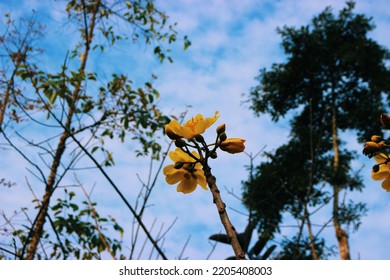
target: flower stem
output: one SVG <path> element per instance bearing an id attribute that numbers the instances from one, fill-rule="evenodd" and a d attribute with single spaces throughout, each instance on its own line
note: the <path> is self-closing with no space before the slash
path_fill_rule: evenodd
<path id="1" fill-rule="evenodd" d="M 237 237 L 237 233 L 234 227 L 230 221 L 229 217 L 226 210 L 226 206 L 221 197 L 220 192 L 216 184 L 216 178 L 212 175 L 211 170 L 207 163 L 208 162 L 203 161 L 202 164 L 204 173 L 209 187 L 213 196 L 213 201 L 217 207 L 220 219 L 225 229 L 227 235 L 229 239 L 235 255 L 238 260 L 245 260 L 245 254 L 242 249 Z"/>

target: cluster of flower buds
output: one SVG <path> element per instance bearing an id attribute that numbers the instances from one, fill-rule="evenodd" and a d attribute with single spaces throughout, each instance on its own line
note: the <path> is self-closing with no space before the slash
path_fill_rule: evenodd
<path id="1" fill-rule="evenodd" d="M 204 138 L 201 134 L 215 122 L 219 116 L 217 111 L 214 117 L 206 118 L 199 114 L 188 121 L 183 125 L 180 125 L 175 119 L 165 126 L 165 133 L 170 139 L 174 141 L 175 145 L 179 148 L 183 148 L 188 145 L 187 140 L 191 142 L 195 141 L 198 143 L 202 144 L 202 150 L 206 150 L 206 147 L 211 146 L 206 143 Z M 245 149 L 245 139 L 239 138 L 228 138 L 226 134 L 226 124 L 221 124 L 216 128 L 217 135 L 217 139 L 214 145 L 215 145 L 214 149 L 210 150 L 209 154 L 211 158 L 216 158 L 216 149 L 219 148 L 223 151 L 233 154 L 243 152 Z"/>
<path id="2" fill-rule="evenodd" d="M 217 149 L 219 148 L 223 151 L 233 154 L 245 151 L 244 139 L 238 138 L 228 138 L 226 134 L 226 125 L 224 124 L 218 126 L 216 130 L 217 136 L 214 143 L 208 144 L 202 135 L 219 117 L 219 113 L 217 111 L 213 117 L 205 118 L 199 114 L 189 120 L 183 125 L 179 124 L 175 119 L 165 126 L 165 132 L 168 137 L 173 140 L 177 149 L 168 154 L 175 164 L 166 166 L 163 170 L 167 183 L 172 184 L 179 182 L 177 190 L 185 193 L 189 193 L 195 190 L 197 184 L 206 189 L 206 181 L 204 175 L 201 170 L 203 164 L 206 164 L 208 158 L 217 159 Z"/>
<path id="3" fill-rule="evenodd" d="M 381 136 L 375 135 L 371 137 L 371 141 L 367 141 L 365 144 L 363 151 L 363 154 L 369 157 L 370 158 L 379 153 L 383 152 L 385 148 L 390 146 L 388 140 L 383 140 L 383 138 Z"/>
<path id="4" fill-rule="evenodd" d="M 237 138 L 227 138 L 226 131 L 225 133 L 226 128 L 225 124 L 221 124 L 216 130 L 218 136 L 217 145 L 217 146 L 222 150 L 232 154 L 237 153 L 243 152 L 245 149 L 245 144 L 244 146 L 245 139 Z"/>
<path id="5" fill-rule="evenodd" d="M 390 146 L 390 141 L 384 139 L 380 136 L 376 135 L 373 135 L 370 140 L 366 142 L 362 153 L 370 158 L 374 157 L 376 163 L 372 169 L 372 179 L 382 181 L 382 187 L 388 192 L 390 192 L 390 158 L 386 152 L 386 148 Z M 390 129 L 390 115 L 385 114 L 381 114 L 380 119 L 384 129 Z"/>
<path id="6" fill-rule="evenodd" d="M 363 154 L 371 158 L 376 155 L 384 152 L 385 149 L 390 146 L 390 141 L 388 140 L 384 140 L 381 136 L 377 135 L 373 135 L 371 138 L 371 141 L 367 141 L 363 149 Z M 380 121 L 385 129 L 390 129 L 390 115 L 382 113 L 380 117 Z"/>
<path id="7" fill-rule="evenodd" d="M 390 115 L 382 113 L 380 117 L 380 120 L 382 124 L 385 129 L 390 129 Z"/>

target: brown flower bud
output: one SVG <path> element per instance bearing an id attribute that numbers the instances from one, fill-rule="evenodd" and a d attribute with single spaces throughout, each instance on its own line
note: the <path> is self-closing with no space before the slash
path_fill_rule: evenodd
<path id="1" fill-rule="evenodd" d="M 380 120 L 385 129 L 390 129 L 390 115 L 382 113 L 380 117 Z"/>
<path id="2" fill-rule="evenodd" d="M 227 138 L 227 136 L 225 132 L 222 132 L 219 136 L 220 141 L 222 142 L 226 140 Z"/>
<path id="3" fill-rule="evenodd" d="M 216 130 L 217 134 L 219 135 L 225 132 L 226 128 L 226 125 L 224 124 L 222 124 L 218 126 Z"/>
<path id="4" fill-rule="evenodd" d="M 180 139 L 176 139 L 175 142 L 175 146 L 179 148 L 181 148 L 187 145 L 185 141 L 183 139 L 179 138 Z"/>
<path id="5" fill-rule="evenodd" d="M 211 151 L 210 154 L 210 158 L 215 159 L 217 158 L 217 154 L 216 151 Z"/>
<path id="6" fill-rule="evenodd" d="M 382 140 L 382 137 L 377 135 L 373 135 L 371 138 L 371 141 L 378 143 L 379 142 Z"/>
<path id="7" fill-rule="evenodd" d="M 177 169 L 181 169 L 183 167 L 184 163 L 182 162 L 177 162 L 174 164 L 174 168 Z"/>
<path id="8" fill-rule="evenodd" d="M 200 143 L 203 143 L 204 141 L 204 137 L 201 135 L 199 134 L 195 136 L 195 140 Z"/>
<path id="9" fill-rule="evenodd" d="M 244 139 L 238 138 L 229 138 L 224 141 L 220 143 L 219 148 L 220 146 L 221 150 L 234 154 L 235 153 L 239 153 L 244 151 L 245 147 L 244 143 L 245 141 Z"/>
<path id="10" fill-rule="evenodd" d="M 385 145 L 383 141 L 378 143 L 371 141 L 367 141 L 369 142 L 366 142 L 363 150 L 363 154 L 369 156 L 367 157 L 371 157 L 376 153 L 380 152 L 381 150 Z"/>

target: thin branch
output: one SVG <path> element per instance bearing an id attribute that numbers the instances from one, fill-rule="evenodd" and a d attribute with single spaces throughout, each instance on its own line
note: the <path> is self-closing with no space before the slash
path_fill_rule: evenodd
<path id="1" fill-rule="evenodd" d="M 245 260 L 245 255 L 238 240 L 236 229 L 235 229 L 230 220 L 226 210 L 226 206 L 221 197 L 220 192 L 216 184 L 216 178 L 212 175 L 211 170 L 206 161 L 202 161 L 203 170 L 209 187 L 213 197 L 213 202 L 215 203 L 221 222 L 224 227 L 232 246 L 234 252 L 237 259 L 241 260 Z"/>
<path id="2" fill-rule="evenodd" d="M 106 249 L 114 260 L 118 260 L 117 259 L 115 255 L 112 251 L 105 237 L 101 231 L 100 229 L 99 222 L 97 217 L 97 213 L 95 207 L 94 207 L 89 195 L 86 191 L 85 189 L 79 181 L 77 177 L 76 178 L 77 182 L 79 183 L 80 187 L 82 190 L 87 199 L 89 206 L 91 209 L 93 217 L 95 224 L 95 229 L 96 229 L 101 240 Z"/>
<path id="3" fill-rule="evenodd" d="M 185 243 L 179 256 L 178 259 L 181 260 L 183 256 L 185 250 L 188 245 L 191 238 L 191 235 L 189 235 Z"/>
<path id="4" fill-rule="evenodd" d="M 148 239 L 149 238 L 145 238 L 143 245 L 142 244 L 141 249 L 138 255 L 138 259 L 140 259 L 141 256 L 146 245 L 146 243 Z M 150 230 L 149 228 L 148 233 L 150 233 L 153 229 L 157 219 L 155 218 L 152 224 Z"/>

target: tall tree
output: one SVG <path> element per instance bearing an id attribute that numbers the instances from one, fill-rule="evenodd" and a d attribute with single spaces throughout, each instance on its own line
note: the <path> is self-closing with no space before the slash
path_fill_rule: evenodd
<path id="1" fill-rule="evenodd" d="M 327 202 L 325 192 L 321 194 L 320 189 L 315 187 L 322 183 L 331 186 L 332 219 L 341 259 L 350 259 L 350 251 L 347 232 L 343 226 L 351 221 L 346 215 L 364 208 L 361 204 L 346 205 L 340 198 L 340 192 L 349 190 L 362 190 L 362 185 L 358 177 L 352 174 L 350 164 L 354 154 L 343 148 L 339 132 L 348 130 L 356 132 L 359 141 L 363 141 L 381 129 L 376 120 L 386 105 L 382 96 L 390 92 L 390 72 L 386 64 L 390 53 L 367 35 L 375 28 L 371 18 L 354 13 L 355 2 L 347 2 L 345 7 L 335 17 L 330 6 L 313 19 L 310 24 L 299 28 L 289 27 L 277 28 L 282 38 L 282 44 L 288 62 L 273 65 L 271 70 L 262 69 L 257 79 L 260 83 L 250 91 L 251 109 L 258 115 L 268 112 L 275 122 L 292 110 L 296 113 L 291 122 L 292 128 L 290 142 L 279 148 L 271 158 L 271 162 L 259 165 L 255 182 L 245 184 L 244 192 L 245 202 L 251 210 L 255 207 L 259 221 L 267 222 L 271 218 L 274 229 L 280 223 L 282 211 L 292 207 L 293 211 L 306 213 L 304 205 L 317 205 L 319 201 Z M 263 212 L 264 208 L 266 198 L 271 208 Z M 310 225 L 309 220 L 303 217 L 306 222 Z"/>
<path id="2" fill-rule="evenodd" d="M 137 88 L 126 72 L 127 64 L 118 65 L 115 73 L 98 73 L 89 63 L 95 56 L 100 63 L 104 63 L 106 53 L 119 43 L 123 46 L 140 43 L 153 46 L 153 52 L 160 61 L 171 59 L 167 45 L 178 40 L 174 25 L 168 25 L 168 16 L 157 8 L 152 0 L 118 1 L 92 0 L 70 0 L 62 4 L 69 20 L 68 25 L 79 37 L 73 45 L 69 44 L 70 49 L 61 49 L 64 56 L 57 69 L 34 59 L 43 53 L 34 44 L 44 36 L 42 25 L 37 24 L 35 16 L 29 21 L 16 22 L 8 15 L 0 30 L 0 49 L 4 69 L 0 74 L 5 82 L 0 84 L 0 134 L 6 145 L 24 159 L 37 180 L 34 189 L 43 196 L 35 196 L 36 210 L 23 229 L 16 228 L 6 217 L 7 223 L 12 229 L 12 235 L 20 237 L 18 244 L 13 236 L 7 241 L 11 248 L 0 248 L 19 259 L 30 259 L 53 256 L 66 258 L 72 252 L 76 258 L 92 258 L 100 255 L 104 248 L 114 256 L 120 243 L 105 237 L 99 224 L 110 221 L 96 214 L 95 207 L 87 195 L 86 209 L 79 210 L 73 199 L 75 192 L 66 192 L 66 198 L 53 201 L 62 183 L 73 169 L 78 174 L 81 158 L 88 158 L 97 173 L 103 176 L 131 213 L 161 257 L 166 257 L 146 228 L 142 220 L 143 207 L 139 213 L 126 199 L 103 168 L 114 165 L 114 157 L 105 144 L 113 138 L 123 142 L 128 134 L 141 148 L 135 152 L 139 155 L 151 154 L 154 160 L 159 157 L 161 148 L 155 135 L 169 119 L 157 107 L 156 101 L 160 95 L 151 82 L 137 81 L 141 86 Z M 54 244 L 53 254 L 46 254 L 43 239 Z M 21 132 L 20 120 L 29 121 L 30 129 Z M 79 239 L 79 244 L 73 245 L 68 237 L 75 233 Z M 120 226 L 112 220 L 114 228 L 122 234 Z M 145 187 L 145 204 L 151 190 Z M 184 38 L 184 48 L 188 47 L 189 41 Z M 54 234 L 54 240 L 48 238 L 49 232 Z M 62 253 L 56 254 L 56 248 L 61 248 Z M 82 251 L 73 249 L 79 245 Z M 88 254 L 81 254 L 84 249 Z M 19 163 L 14 167 L 20 169 Z M 36 156 L 41 160 L 33 160 Z M 96 223 L 90 222 L 91 217 Z M 105 80 L 107 74 L 111 76 Z"/>

